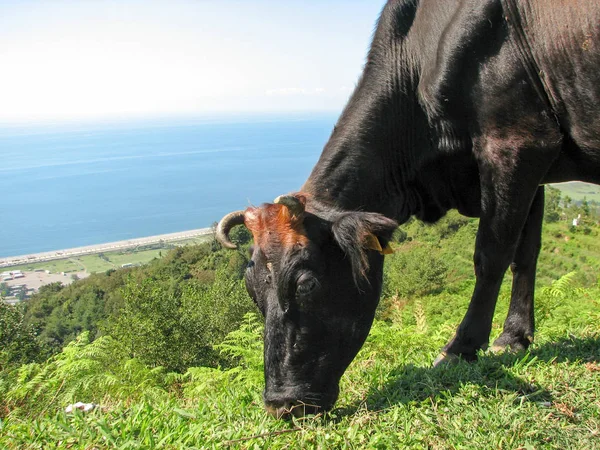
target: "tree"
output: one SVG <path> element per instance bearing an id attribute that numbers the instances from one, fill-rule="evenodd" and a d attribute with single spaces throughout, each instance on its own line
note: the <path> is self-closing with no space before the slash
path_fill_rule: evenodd
<path id="1" fill-rule="evenodd" d="M 545 205 L 544 218 L 546 222 L 557 222 L 560 220 L 561 210 L 560 206 L 561 200 L 561 191 L 558 189 L 551 186 L 546 186 L 545 195 Z"/>
<path id="2" fill-rule="evenodd" d="M 590 216 L 590 207 L 586 197 L 584 195 L 584 197 L 581 204 L 581 208 L 582 214 L 585 218 L 589 218 Z"/>
<path id="3" fill-rule="evenodd" d="M 386 266 L 384 282 L 384 296 L 390 297 L 396 295 L 402 297 L 408 297 L 416 295 L 424 295 L 439 290 L 444 286 L 448 269 L 448 265 L 441 259 L 431 246 L 426 245 L 413 248 L 410 252 L 400 252 L 386 258 Z"/>
<path id="4" fill-rule="evenodd" d="M 245 313 L 253 310 L 253 306 L 246 292 L 242 281 L 223 268 L 216 272 L 214 281 L 210 284 L 202 283 L 195 280 L 157 279 L 146 278 L 140 282 L 130 279 L 123 291 L 124 305 L 107 332 L 128 349 L 131 357 L 137 358 L 149 366 L 161 366 L 170 371 L 184 371 L 191 366 L 214 366 L 221 362 L 218 352 L 212 347 L 239 326 Z"/>
<path id="5" fill-rule="evenodd" d="M 10 290 L 7 284 L 5 283 L 0 283 L 0 297 L 5 297 L 9 295 Z"/>
<path id="6" fill-rule="evenodd" d="M 245 226 L 239 226 L 241 227 L 236 227 L 231 230 L 230 235 L 230 239 L 235 243 L 239 245 L 243 245 L 249 243 L 253 238 L 251 233 Z"/>
<path id="7" fill-rule="evenodd" d="M 17 305 L 9 305 L 0 300 L 0 371 L 4 370 L 5 366 L 12 365 L 18 365 L 35 361 L 39 359 L 44 354 L 32 328 L 24 323 L 22 309 Z"/>

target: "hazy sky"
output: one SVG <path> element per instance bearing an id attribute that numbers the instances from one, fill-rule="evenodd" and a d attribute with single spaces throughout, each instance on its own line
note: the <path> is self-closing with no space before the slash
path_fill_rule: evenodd
<path id="1" fill-rule="evenodd" d="M 375 22 L 384 2 L 373 0 L 245 0 L 236 2 L 227 0 L 114 0 L 14 0 L 0 0 L 0 122 L 128 117 L 232 111 L 262 111 L 341 110 L 357 80 L 363 65 Z"/>

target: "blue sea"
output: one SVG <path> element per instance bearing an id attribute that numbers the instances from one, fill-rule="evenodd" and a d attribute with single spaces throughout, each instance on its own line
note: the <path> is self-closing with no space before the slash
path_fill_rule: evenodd
<path id="1" fill-rule="evenodd" d="M 278 195 L 299 189 L 309 174 L 330 134 L 336 119 L 334 114 L 206 117 L 194 119 L 131 121 L 110 123 L 0 127 L 0 257 L 21 255 L 207 227 L 230 211 L 271 201 Z"/>

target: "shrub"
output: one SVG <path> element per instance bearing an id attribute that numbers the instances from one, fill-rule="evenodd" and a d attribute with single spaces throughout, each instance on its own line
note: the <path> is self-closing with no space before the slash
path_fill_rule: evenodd
<path id="1" fill-rule="evenodd" d="M 23 317 L 23 313 L 20 307 L 6 304 L 4 301 L 0 300 L 0 372 L 10 366 L 32 362 L 38 360 L 43 354 L 42 348 L 31 326 L 25 325 Z"/>
<path id="2" fill-rule="evenodd" d="M 447 264 L 433 251 L 431 246 L 416 246 L 409 252 L 406 251 L 397 253 L 386 259 L 385 277 L 384 284 L 384 296 L 388 297 L 396 295 L 402 297 L 407 297 L 415 295 L 422 295 L 440 290 L 444 284 L 448 268 Z"/>
<path id="3" fill-rule="evenodd" d="M 126 285 L 123 291 L 124 305 L 118 314 L 114 325 L 107 331 L 127 348 L 130 356 L 138 358 L 149 366 L 162 366 L 171 371 L 183 372 L 189 367 L 195 365 L 215 366 L 221 362 L 221 358 L 213 345 L 219 342 L 231 331 L 238 327 L 245 313 L 254 308 L 242 283 L 237 277 L 228 275 L 226 269 L 219 269 L 212 284 L 206 284 L 187 282 L 182 284 L 172 281 L 145 279 L 140 283 L 132 279 Z"/>

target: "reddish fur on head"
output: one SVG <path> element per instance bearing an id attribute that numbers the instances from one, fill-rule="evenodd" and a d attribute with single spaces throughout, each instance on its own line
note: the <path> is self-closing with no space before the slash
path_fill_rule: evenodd
<path id="1" fill-rule="evenodd" d="M 278 245 L 288 248 L 298 243 L 307 244 L 308 240 L 303 225 L 304 214 L 300 214 L 299 216 L 291 214 L 289 208 L 282 204 L 265 204 L 259 207 L 251 207 L 246 209 L 244 222 L 248 229 L 252 232 L 255 244 L 259 246 L 265 253 L 269 253 L 268 250 L 271 246 Z M 301 195 L 296 195 L 303 205 L 307 202 L 305 197 Z"/>

